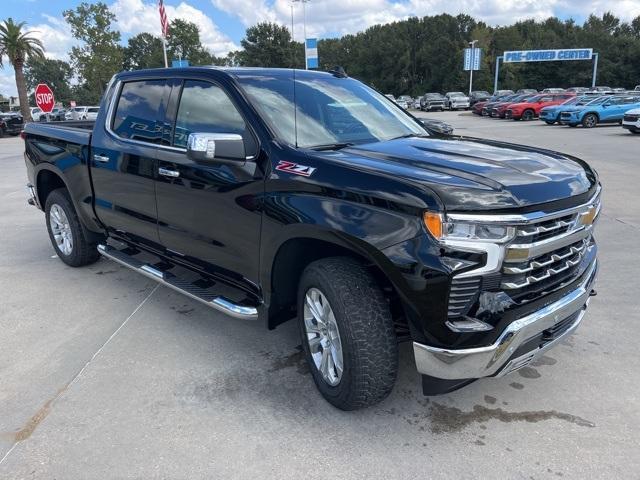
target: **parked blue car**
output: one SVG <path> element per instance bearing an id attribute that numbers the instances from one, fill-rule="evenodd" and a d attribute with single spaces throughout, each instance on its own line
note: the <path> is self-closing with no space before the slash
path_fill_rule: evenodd
<path id="1" fill-rule="evenodd" d="M 566 110 L 570 106 L 581 106 L 591 102 L 600 97 L 595 97 L 592 95 L 583 95 L 570 98 L 563 103 L 558 105 L 553 105 L 542 108 L 539 115 L 539 119 L 550 125 L 560 121 L 560 113 Z"/>
<path id="2" fill-rule="evenodd" d="M 592 128 L 601 123 L 611 123 L 622 122 L 625 111 L 635 108 L 640 108 L 640 95 L 614 95 L 616 96 L 602 97 L 585 105 L 579 106 L 570 106 L 560 112 L 560 123 L 574 127 L 581 124 L 586 128 Z"/>

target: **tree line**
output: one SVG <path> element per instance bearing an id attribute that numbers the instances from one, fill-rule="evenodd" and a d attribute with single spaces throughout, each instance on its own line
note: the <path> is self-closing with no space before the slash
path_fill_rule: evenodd
<path id="1" fill-rule="evenodd" d="M 477 40 L 477 46 L 483 50 L 481 70 L 474 74 L 474 89 L 492 90 L 496 58 L 507 50 L 574 48 L 592 48 L 600 54 L 598 84 L 631 87 L 640 83 L 640 16 L 627 24 L 609 12 L 599 16 L 591 15 L 581 26 L 573 20 L 561 20 L 553 17 L 543 21 L 525 20 L 506 26 L 493 27 L 464 14 L 454 16 L 446 14 L 411 18 L 383 25 L 376 25 L 356 34 L 320 40 L 318 46 L 320 69 L 327 70 L 336 66 L 342 66 L 349 75 L 372 85 L 385 93 L 419 95 L 432 91 L 465 90 L 468 84 L 468 72 L 462 71 L 463 53 L 471 40 Z M 120 70 L 164 67 L 161 38 L 148 33 L 141 33 L 128 39 L 126 45 L 121 45 L 121 33 L 114 28 L 116 17 L 103 2 L 81 4 L 62 13 L 78 43 L 69 53 L 69 62 L 45 58 L 42 51 L 44 47 L 32 38 L 28 48 L 15 58 L 16 81 L 24 68 L 24 82 L 30 91 L 40 82 L 49 82 L 58 100 L 67 105 L 72 99 L 81 104 L 97 104 L 111 76 Z M 287 27 L 273 23 L 260 23 L 247 29 L 239 50 L 217 58 L 202 44 L 198 27 L 187 20 L 176 18 L 171 21 L 167 45 L 169 59 L 188 59 L 191 65 L 212 65 L 304 68 L 304 50 L 302 42 L 294 42 Z M 507 65 L 501 68 L 500 85 L 506 88 L 530 88 L 587 86 L 591 83 L 592 63 L 586 61 L 562 62 L 545 62 Z M 17 24 L 24 39 L 29 38 L 23 23 Z M 0 27 L 0 50 L 7 43 Z"/>

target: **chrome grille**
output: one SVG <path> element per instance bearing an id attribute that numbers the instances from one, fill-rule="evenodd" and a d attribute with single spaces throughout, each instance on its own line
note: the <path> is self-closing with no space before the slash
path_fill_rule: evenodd
<path id="1" fill-rule="evenodd" d="M 517 226 L 514 240 L 506 247 L 504 259 L 501 270 L 502 277 L 500 287 L 516 302 L 523 303 L 547 294 L 573 280 L 580 274 L 580 264 L 592 245 L 592 226 L 601 206 L 597 197 L 590 206 L 563 214 L 551 214 L 526 224 Z"/>
<path id="2" fill-rule="evenodd" d="M 594 257 L 595 242 L 592 237 L 593 225 L 600 211 L 600 188 L 586 204 L 556 212 L 534 212 L 530 214 L 498 215 L 449 214 L 454 221 L 469 221 L 494 223 L 511 226 L 514 230 L 513 238 L 499 249 L 489 248 L 489 244 L 477 243 L 473 246 L 488 254 L 485 265 L 453 277 L 448 311 L 449 317 L 466 315 L 473 316 L 481 293 L 486 292 L 504 292 L 517 306 L 540 298 L 576 281 L 583 273 Z M 464 249 L 464 242 L 458 242 L 455 246 Z"/>
<path id="3" fill-rule="evenodd" d="M 543 281 L 568 270 L 578 265 L 582 259 L 584 253 L 587 249 L 587 240 L 585 239 L 558 250 L 535 257 L 525 262 L 518 264 L 508 264 L 503 267 L 503 279 L 501 285 L 503 289 L 508 290 L 521 289 L 530 285 Z"/>

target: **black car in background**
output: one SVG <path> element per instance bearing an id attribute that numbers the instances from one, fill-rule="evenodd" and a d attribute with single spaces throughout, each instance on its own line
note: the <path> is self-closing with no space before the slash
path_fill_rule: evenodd
<path id="1" fill-rule="evenodd" d="M 24 124 L 22 115 L 12 112 L 8 112 L 6 113 L 0 113 L 0 137 L 1 137 L 7 134 L 12 135 L 18 135 L 22 131 Z"/>
<path id="2" fill-rule="evenodd" d="M 420 100 L 420 109 L 424 111 L 428 111 L 437 110 L 443 111 L 445 107 L 445 98 L 442 94 L 433 92 L 434 93 L 426 93 Z"/>
<path id="3" fill-rule="evenodd" d="M 476 103 L 481 101 L 485 101 L 491 98 L 491 94 L 489 92 L 485 91 L 472 91 L 471 95 L 470 96 L 470 106 L 472 106 Z"/>

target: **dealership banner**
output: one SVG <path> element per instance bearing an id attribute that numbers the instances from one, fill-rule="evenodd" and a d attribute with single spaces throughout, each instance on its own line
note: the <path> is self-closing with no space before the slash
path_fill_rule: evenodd
<path id="1" fill-rule="evenodd" d="M 318 68 L 318 59 L 317 38 L 308 38 L 305 42 L 305 51 L 306 69 L 314 69 Z"/>
<path id="2" fill-rule="evenodd" d="M 593 49 L 589 48 L 587 49 L 568 49 L 544 50 L 505 51 L 503 57 L 505 63 L 536 62 L 545 61 L 564 61 L 587 60 L 592 60 Z"/>

